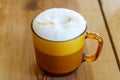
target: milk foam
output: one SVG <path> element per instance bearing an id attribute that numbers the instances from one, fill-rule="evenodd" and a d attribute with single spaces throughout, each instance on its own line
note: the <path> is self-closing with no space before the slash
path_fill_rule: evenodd
<path id="1" fill-rule="evenodd" d="M 86 22 L 84 18 L 78 13 L 72 10 L 61 8 L 51 8 L 53 9 L 49 9 L 45 11 L 44 11 L 41 13 L 36 17 L 35 18 L 33 21 L 33 29 L 36 34 L 41 37 L 48 40 L 55 41 L 63 41 L 67 40 L 72 39 L 78 36 L 84 32 L 86 28 Z"/>

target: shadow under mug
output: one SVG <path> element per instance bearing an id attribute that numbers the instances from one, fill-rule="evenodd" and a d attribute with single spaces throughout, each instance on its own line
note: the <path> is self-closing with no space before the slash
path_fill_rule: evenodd
<path id="1" fill-rule="evenodd" d="M 72 39 L 65 41 L 52 41 L 41 38 L 40 36 L 35 33 L 32 27 L 33 26 L 31 26 L 33 33 L 33 37 L 35 49 L 35 53 L 38 66 L 43 70 L 50 73 L 58 75 L 61 75 L 69 73 L 73 71 L 79 67 L 79 66 L 83 61 L 88 62 L 94 61 L 99 57 L 103 44 L 103 40 L 100 35 L 99 35 L 96 33 L 90 32 L 86 32 L 86 28 L 83 32 L 83 33 L 73 39 Z M 95 39 L 98 43 L 98 47 L 96 53 L 92 55 L 88 55 L 84 54 L 83 50 L 84 46 L 85 40 L 89 38 L 91 39 Z"/>

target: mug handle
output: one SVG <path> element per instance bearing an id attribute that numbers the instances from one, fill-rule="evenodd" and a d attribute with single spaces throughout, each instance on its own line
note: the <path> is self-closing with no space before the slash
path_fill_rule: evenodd
<path id="1" fill-rule="evenodd" d="M 103 41 L 102 37 L 98 34 L 93 32 L 86 32 L 86 39 L 93 39 L 97 40 L 98 43 L 98 47 L 96 53 L 92 55 L 85 54 L 84 58 L 83 59 L 84 61 L 89 62 L 95 61 L 99 56 L 103 46 Z"/>

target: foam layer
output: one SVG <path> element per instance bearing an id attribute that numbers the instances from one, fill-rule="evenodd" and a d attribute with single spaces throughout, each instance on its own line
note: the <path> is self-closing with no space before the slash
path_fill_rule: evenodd
<path id="1" fill-rule="evenodd" d="M 55 41 L 63 41 L 75 38 L 76 37 L 83 33 L 86 28 L 86 22 L 83 17 L 84 16 L 82 16 L 78 13 L 72 10 L 61 8 L 51 8 L 53 9 L 49 9 L 45 11 L 44 11 L 37 16 L 35 18 L 33 21 L 33 29 L 36 34 L 41 37 L 48 40 Z"/>

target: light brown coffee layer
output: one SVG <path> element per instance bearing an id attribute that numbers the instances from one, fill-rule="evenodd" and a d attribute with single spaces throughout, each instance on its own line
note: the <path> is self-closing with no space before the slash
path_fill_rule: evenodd
<path id="1" fill-rule="evenodd" d="M 43 53 L 39 50 L 36 48 L 35 47 L 36 55 L 37 62 L 40 68 L 44 69 L 44 70 L 49 72 L 52 73 L 59 74 L 63 74 L 68 73 L 76 69 L 81 63 L 83 55 L 83 49 L 81 49 L 75 53 L 69 55 L 63 56 L 53 56 Z"/>

